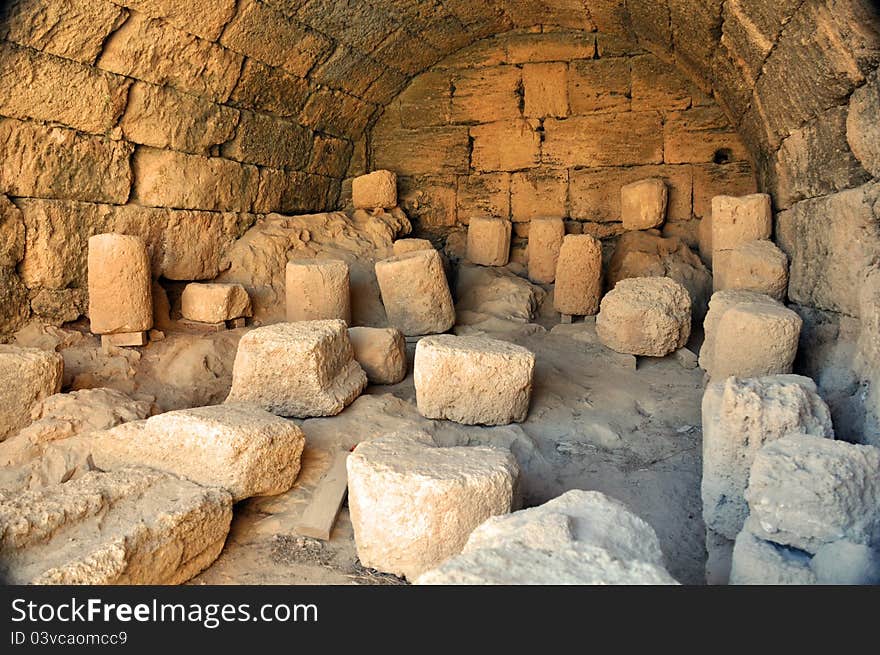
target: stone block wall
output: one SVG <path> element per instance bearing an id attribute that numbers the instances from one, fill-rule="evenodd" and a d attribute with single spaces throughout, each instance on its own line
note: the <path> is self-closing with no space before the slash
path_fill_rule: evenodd
<path id="1" fill-rule="evenodd" d="M 387 106 L 367 136 L 368 166 L 397 171 L 403 206 L 422 229 L 439 229 L 467 225 L 472 216 L 487 215 L 510 218 L 523 236 L 532 217 L 569 218 L 571 228 L 602 238 L 621 234 L 619 187 L 644 177 L 661 177 L 670 189 L 667 231 L 694 243 L 698 220 L 709 213 L 711 196 L 721 193 L 737 194 L 755 192 L 756 184 L 748 151 L 716 102 L 673 68 L 628 39 L 617 36 L 562 29 L 539 28 L 508 33 L 480 41 L 444 59 L 417 77 Z"/>

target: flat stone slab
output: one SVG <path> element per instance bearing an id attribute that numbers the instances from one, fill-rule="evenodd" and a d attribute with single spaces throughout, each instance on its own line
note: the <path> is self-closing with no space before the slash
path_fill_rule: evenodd
<path id="1" fill-rule="evenodd" d="M 363 391 L 367 383 L 367 376 L 354 358 L 354 352 L 343 320 L 319 320 L 276 324 L 251 330 L 241 338 L 233 365 L 232 386 L 226 402 L 246 402 L 253 403 L 277 415 L 303 418 L 338 414 Z"/>
<path id="2" fill-rule="evenodd" d="M 758 452 L 753 463 L 745 496 L 750 508 L 750 516 L 747 524 L 755 535 L 766 540 L 814 553 L 823 545 L 844 539 L 874 548 L 880 547 L 880 449 L 801 434 L 790 434 L 769 444 Z"/>
<path id="3" fill-rule="evenodd" d="M 417 345 L 415 354 L 414 375 L 417 405 L 420 413 L 427 418 L 446 419 L 466 424 L 501 425 L 525 420 L 529 409 L 535 360 L 534 354 L 522 347 L 511 343 L 486 337 L 439 335 L 422 339 Z"/>
<path id="4" fill-rule="evenodd" d="M 672 279 L 664 277 L 638 277 L 619 280 L 614 289 L 608 292 L 602 300 L 596 322 L 597 335 L 604 345 L 618 352 L 633 355 L 661 357 L 685 346 L 690 335 L 691 325 L 691 298 L 686 288 Z"/>
<path id="5" fill-rule="evenodd" d="M 207 568 L 221 552 L 232 518 L 232 496 L 222 489 L 208 488 L 151 469 L 126 468 L 110 472 L 93 471 L 76 480 L 33 491 L 0 493 L 0 574 L 8 584 L 180 584 Z"/>
<path id="6" fill-rule="evenodd" d="M 137 465 L 163 470 L 205 486 L 221 487 L 229 491 L 236 501 L 256 495 L 272 495 L 284 492 L 292 486 L 300 469 L 300 458 L 305 442 L 303 431 L 292 422 L 278 417 L 251 404 L 224 404 L 168 412 L 154 416 L 144 421 L 129 422 L 106 431 L 95 433 L 88 439 L 94 464 L 105 470 Z"/>
<path id="7" fill-rule="evenodd" d="M 412 579 L 461 551 L 473 529 L 491 516 L 510 512 L 519 467 L 510 453 L 486 447 L 439 447 L 427 433 L 415 431 L 395 433 L 359 444 L 348 460 L 349 505 L 359 560 L 363 565 Z"/>

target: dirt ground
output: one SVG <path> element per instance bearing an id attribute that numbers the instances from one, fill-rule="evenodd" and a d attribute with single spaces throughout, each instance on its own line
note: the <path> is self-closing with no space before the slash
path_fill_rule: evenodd
<path id="1" fill-rule="evenodd" d="M 386 431 L 416 426 L 429 432 L 441 444 L 492 444 L 512 449 L 522 469 L 523 505 L 534 506 L 574 488 L 602 491 L 622 501 L 656 529 L 671 573 L 682 583 L 702 584 L 705 557 L 700 495 L 701 456 L 700 407 L 703 371 L 685 368 L 672 356 L 660 359 L 639 358 L 637 370 L 630 369 L 632 361 L 597 344 L 591 323 L 577 323 L 534 335 L 492 335 L 514 341 L 536 352 L 537 363 L 530 415 L 524 424 L 490 428 L 423 419 L 416 411 L 412 376 L 395 386 L 375 386 L 336 417 L 300 421 L 308 440 L 301 473 L 293 489 L 277 497 L 252 498 L 237 505 L 232 530 L 221 556 L 214 565 L 190 582 L 194 584 L 398 584 L 402 580 L 359 567 L 347 507 L 343 509 L 328 543 L 296 536 L 295 525 L 335 452 Z M 411 358 L 415 342 L 408 344 Z"/>

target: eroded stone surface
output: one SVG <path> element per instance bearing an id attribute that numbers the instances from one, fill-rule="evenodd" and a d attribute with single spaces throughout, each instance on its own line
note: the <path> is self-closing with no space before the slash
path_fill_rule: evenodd
<path id="1" fill-rule="evenodd" d="M 352 201 L 356 209 L 392 208 L 397 206 L 397 177 L 394 172 L 386 170 L 378 170 L 368 174 L 356 177 L 352 181 Z"/>
<path id="2" fill-rule="evenodd" d="M 250 330 L 239 342 L 233 368 L 232 387 L 226 402 L 250 402 L 278 415 L 301 417 L 336 415 L 362 392 L 367 382 L 366 375 L 355 360 L 344 320 L 323 320 L 277 324 Z"/>
<path id="3" fill-rule="evenodd" d="M 343 260 L 315 260 L 292 260 L 287 263 L 285 273 L 286 316 L 289 322 L 302 321 L 338 319 L 351 323 L 350 274 L 349 265 Z"/>
<path id="4" fill-rule="evenodd" d="M 405 378 L 407 370 L 406 345 L 402 332 L 394 328 L 351 327 L 348 332 L 356 360 L 364 370 L 370 382 L 376 384 L 396 384 Z"/>
<path id="5" fill-rule="evenodd" d="M 467 259 L 473 263 L 488 266 L 505 266 L 509 261 L 512 226 L 511 222 L 503 218 L 489 217 L 472 217 L 469 222 L 467 236 Z"/>
<path id="6" fill-rule="evenodd" d="M 91 237 L 88 242 L 88 273 L 90 329 L 95 334 L 107 334 L 144 331 L 150 329 L 153 323 L 150 261 L 145 242 L 138 237 L 120 234 L 102 234 Z"/>
<path id="7" fill-rule="evenodd" d="M 598 311 L 602 288 L 602 261 L 601 242 L 589 235 L 566 235 L 563 240 L 557 261 L 556 280 L 554 291 L 554 309 L 562 314 L 575 315 L 593 315 Z"/>
<path id="8" fill-rule="evenodd" d="M 535 362 L 534 355 L 525 348 L 506 342 L 484 337 L 440 335 L 420 340 L 416 348 L 414 371 L 417 404 L 420 413 L 429 418 L 447 419 L 466 424 L 500 425 L 524 421 L 528 413 Z"/>
<path id="9" fill-rule="evenodd" d="M 215 323 L 252 315 L 251 301 L 246 289 L 241 285 L 235 284 L 203 283 L 191 283 L 186 286 L 181 297 L 181 312 L 183 317 L 189 320 L 210 323 Z"/>
<path id="10" fill-rule="evenodd" d="M 560 218 L 549 218 L 541 219 L 535 218 L 530 221 L 528 239 L 528 269 L 529 277 L 532 281 L 540 283 L 551 283 L 555 281 L 557 265 L 565 233 L 564 221 Z"/>
<path id="11" fill-rule="evenodd" d="M 439 447 L 424 431 L 392 434 L 361 443 L 348 458 L 349 505 L 359 560 L 363 565 L 406 577 L 411 580 L 462 550 L 472 530 L 491 516 L 510 512 L 518 470 L 513 456 L 503 451 L 485 447 Z"/>
<path id="12" fill-rule="evenodd" d="M 375 270 L 389 324 L 397 328 L 406 336 L 438 333 L 448 330 L 455 322 L 455 312 L 441 257 L 435 250 L 418 250 L 375 263 Z"/>
<path id="13" fill-rule="evenodd" d="M 729 376 L 750 377 L 791 372 L 798 347 L 799 337 L 803 321 L 797 313 L 777 303 L 772 304 L 762 300 L 756 302 L 737 303 L 722 313 L 717 323 L 708 374 L 714 379 L 723 379 Z"/>
<path id="14" fill-rule="evenodd" d="M 596 330 L 601 342 L 613 350 L 623 353 L 647 356 L 664 356 L 684 346 L 690 336 L 691 322 L 691 300 L 687 290 L 680 284 L 666 277 L 642 277 L 622 280 L 603 298 L 596 321 Z"/>
<path id="15" fill-rule="evenodd" d="M 232 496 L 222 489 L 203 487 L 154 470 L 138 468 L 124 468 L 113 472 L 92 472 L 64 484 L 21 493 L 0 491 L 0 547 L 4 580 L 19 584 L 180 584 L 209 566 L 221 552 L 232 519 Z"/>
<path id="16" fill-rule="evenodd" d="M 87 441 L 95 466 L 107 470 L 137 465 L 165 471 L 208 487 L 221 487 L 230 492 L 235 501 L 257 495 L 272 495 L 284 492 L 292 486 L 300 469 L 300 457 L 305 441 L 303 433 L 294 423 L 275 416 L 251 404 L 226 404 L 179 410 L 159 414 L 146 420 L 126 423 L 106 431 L 92 434 Z"/>
<path id="17" fill-rule="evenodd" d="M 743 243 L 731 249 L 715 251 L 713 259 L 713 272 L 714 290 L 734 289 L 752 291 L 768 295 L 777 300 L 782 301 L 786 298 L 788 283 L 788 258 L 775 244 L 768 240 L 756 240 Z"/>
<path id="18" fill-rule="evenodd" d="M 654 228 L 659 226 L 665 221 L 668 193 L 667 187 L 661 179 L 652 178 L 638 181 L 623 185 L 620 190 L 621 219 L 625 230 L 640 230 Z"/>

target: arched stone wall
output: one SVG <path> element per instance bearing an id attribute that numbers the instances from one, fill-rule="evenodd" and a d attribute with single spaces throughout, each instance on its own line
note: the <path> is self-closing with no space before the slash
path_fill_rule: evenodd
<path id="1" fill-rule="evenodd" d="M 877 200 L 880 165 L 877 120 L 880 41 L 875 2 L 864 0 L 380 0 L 12 0 L 0 20 L 0 144 L 0 200 L 0 332 L 7 333 L 32 315 L 59 323 L 83 312 L 82 251 L 87 234 L 108 229 L 138 232 L 150 240 L 157 274 L 187 279 L 212 276 L 221 268 L 224 249 L 259 213 L 321 210 L 336 205 L 342 178 L 365 165 L 363 133 L 415 75 L 478 40 L 524 27 L 562 28 L 625 38 L 681 71 L 718 104 L 752 155 L 759 188 L 772 194 L 777 211 L 776 237 L 793 262 L 789 297 L 807 317 L 801 366 L 816 376 L 834 406 L 851 408 L 853 437 L 880 436 L 879 405 L 871 380 L 880 379 L 877 356 L 880 237 Z"/>

